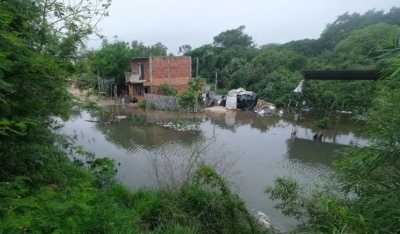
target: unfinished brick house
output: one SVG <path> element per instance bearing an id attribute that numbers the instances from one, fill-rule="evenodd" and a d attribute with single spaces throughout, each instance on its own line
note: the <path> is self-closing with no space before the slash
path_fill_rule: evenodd
<path id="1" fill-rule="evenodd" d="M 158 86 L 164 83 L 168 84 L 180 93 L 186 88 L 191 76 L 191 56 L 166 56 L 162 57 L 156 56 L 158 57 L 138 58 L 131 59 L 131 72 L 126 72 L 125 74 L 126 84 L 128 88 L 130 96 L 135 96 L 140 102 L 143 98 L 145 93 L 150 93 L 157 94 Z"/>

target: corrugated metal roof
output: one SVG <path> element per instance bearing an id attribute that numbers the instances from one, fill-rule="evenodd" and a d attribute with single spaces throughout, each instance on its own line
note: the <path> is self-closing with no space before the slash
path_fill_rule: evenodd
<path id="1" fill-rule="evenodd" d="M 319 70 L 321 71 L 301 71 L 301 72 L 303 76 L 306 80 L 376 80 L 380 78 L 381 76 L 381 71 L 379 70 L 341 70 L 329 71 L 325 71 Z"/>

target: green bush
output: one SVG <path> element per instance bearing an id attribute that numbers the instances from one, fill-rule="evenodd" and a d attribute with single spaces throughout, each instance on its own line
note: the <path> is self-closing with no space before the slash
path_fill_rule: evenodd
<path id="1" fill-rule="evenodd" d="M 180 107 L 188 110 L 194 112 L 195 109 L 197 104 L 197 101 L 199 97 L 199 91 L 198 91 L 191 89 L 185 89 L 179 97 L 179 103 Z"/>
<path id="2" fill-rule="evenodd" d="M 140 123 L 144 121 L 144 117 L 142 115 L 135 113 L 132 117 L 132 121 L 135 123 Z"/>
<path id="3" fill-rule="evenodd" d="M 246 210 L 245 203 L 232 192 L 224 179 L 211 167 L 203 165 L 195 172 L 194 180 L 170 190 L 141 189 L 133 192 L 114 180 L 116 169 L 113 161 L 107 158 L 100 158 L 96 159 L 93 153 L 86 151 L 81 147 L 75 147 L 73 152 L 76 157 L 81 156 L 88 168 L 75 165 L 68 160 L 65 153 L 54 145 L 31 144 L 6 146 L 16 149 L 9 155 L 15 157 L 15 161 L 9 159 L 1 168 L 0 196 L 3 202 L 0 203 L 0 233 L 13 233 L 22 232 L 43 233 L 63 232 L 68 233 L 198 233 L 238 233 L 262 233 L 266 231 L 259 228 L 255 223 L 254 219 Z M 43 142 L 43 137 L 35 137 L 36 141 Z M 4 162 L 5 155 L 0 152 L 0 159 Z"/>
<path id="4" fill-rule="evenodd" d="M 330 123 L 330 119 L 327 117 L 323 117 L 325 118 L 319 119 L 319 120 L 315 122 L 318 128 L 319 127 L 321 129 L 325 129 L 329 128 Z"/>
<path id="5" fill-rule="evenodd" d="M 176 96 L 177 92 L 175 89 L 174 89 L 169 85 L 165 83 L 158 85 L 157 93 L 160 95 L 171 96 Z"/>
<path id="6" fill-rule="evenodd" d="M 278 178 L 275 182 L 275 186 L 265 188 L 271 199 L 280 201 L 276 207 L 280 209 L 284 215 L 291 216 L 299 220 L 300 224 L 296 226 L 296 233 L 398 233 L 400 229 L 400 211 L 398 207 L 400 200 L 400 168 L 399 157 L 400 107 L 397 103 L 400 99 L 400 72 L 399 42 L 400 34 L 391 41 L 391 46 L 381 58 L 385 66 L 384 75 L 376 84 L 378 88 L 373 102 L 365 117 L 367 121 L 364 127 L 364 136 L 369 140 L 367 146 L 351 146 L 336 153 L 337 158 L 334 164 L 335 169 L 326 181 L 324 186 L 318 188 L 311 192 L 305 191 L 294 179 Z M 329 118 L 323 118 L 317 122 L 318 127 L 325 129 L 329 124 Z"/>
<path id="7" fill-rule="evenodd" d="M 147 105 L 147 101 L 148 100 L 144 99 L 139 103 L 138 107 L 139 105 L 139 108 L 144 109 L 146 109 Z"/>

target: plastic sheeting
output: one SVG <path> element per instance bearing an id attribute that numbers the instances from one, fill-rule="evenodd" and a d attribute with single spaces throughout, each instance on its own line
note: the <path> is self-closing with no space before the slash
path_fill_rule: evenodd
<path id="1" fill-rule="evenodd" d="M 257 105 L 258 99 L 257 94 L 253 92 L 251 95 L 247 95 L 245 94 L 241 95 L 237 95 L 237 108 L 244 110 L 250 110 Z"/>
<path id="2" fill-rule="evenodd" d="M 234 89 L 229 91 L 228 96 L 226 102 L 226 108 L 229 109 L 236 109 L 238 108 L 244 110 L 250 110 L 257 105 L 258 99 L 257 94 L 251 91 L 246 91 L 246 90 L 242 88 L 237 88 L 239 89 Z"/>
<path id="3" fill-rule="evenodd" d="M 226 99 L 226 108 L 229 109 L 237 109 L 237 98 L 236 96 L 230 97 L 229 95 Z"/>
<path id="4" fill-rule="evenodd" d="M 297 93 L 302 93 L 303 83 L 304 85 L 304 81 L 303 79 L 293 91 Z"/>

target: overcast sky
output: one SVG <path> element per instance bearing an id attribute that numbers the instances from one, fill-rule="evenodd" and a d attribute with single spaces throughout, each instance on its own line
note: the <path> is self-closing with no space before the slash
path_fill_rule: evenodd
<path id="1" fill-rule="evenodd" d="M 290 41 L 308 38 L 313 39 L 318 38 L 328 23 L 332 23 L 338 16 L 347 12 L 351 13 L 357 12 L 362 14 L 372 9 L 388 11 L 393 6 L 400 7 L 400 1 L 396 0 L 200 0 L 143 0 L 139 1 L 131 0 L 113 0 L 109 12 L 109 17 L 104 19 L 99 25 L 102 34 L 112 41 L 115 34 L 121 40 L 130 42 L 134 40 L 142 41 L 146 45 L 151 45 L 160 42 L 168 47 L 168 51 L 176 54 L 180 45 L 188 44 L 195 48 L 213 42 L 213 37 L 226 30 L 236 28 L 242 25 L 246 25 L 245 33 L 253 37 L 254 41 L 259 45 L 271 43 L 284 43 Z M 91 41 L 88 46 L 96 48 L 101 44 L 99 40 Z"/>

